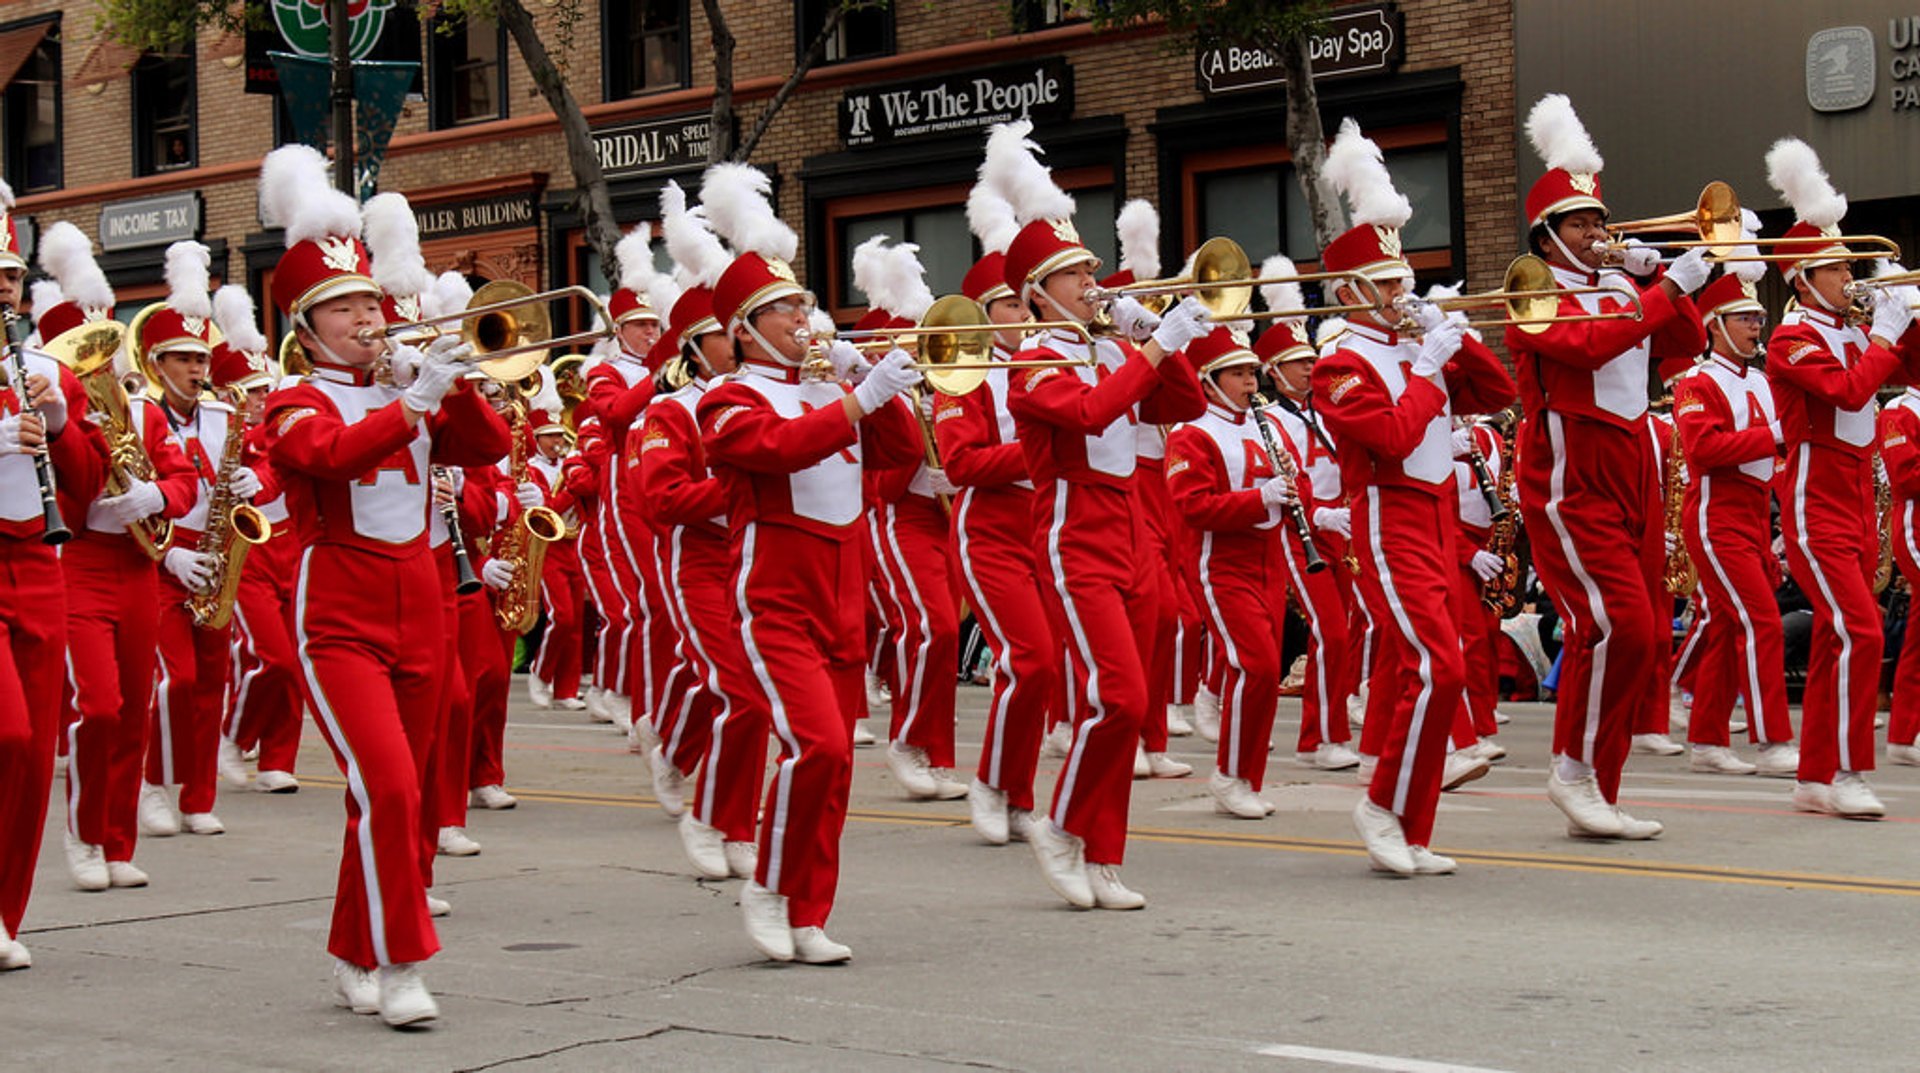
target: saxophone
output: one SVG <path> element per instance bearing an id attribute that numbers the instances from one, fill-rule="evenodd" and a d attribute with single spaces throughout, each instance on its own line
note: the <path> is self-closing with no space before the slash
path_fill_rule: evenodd
<path id="1" fill-rule="evenodd" d="M 1681 438 L 1678 423 L 1674 423 L 1663 465 L 1664 520 L 1668 546 L 1663 581 L 1664 590 L 1672 596 L 1691 596 L 1697 585 L 1697 574 L 1683 540 L 1684 495 L 1686 486 Z"/>
<path id="2" fill-rule="evenodd" d="M 1515 605 L 1521 565 L 1516 550 L 1519 527 L 1519 513 L 1515 499 L 1516 467 L 1513 460 L 1512 431 L 1511 426 L 1506 432 L 1505 463 L 1496 482 L 1495 494 L 1506 512 L 1495 515 L 1487 547 L 1488 552 L 1501 558 L 1504 571 L 1484 584 L 1481 601 L 1485 607 L 1503 616 Z"/>
<path id="3" fill-rule="evenodd" d="M 105 439 L 108 451 L 108 466 L 102 496 L 109 497 L 124 494 L 137 481 L 154 481 L 157 475 L 145 448 L 141 429 L 136 425 L 126 391 L 115 374 L 112 362 L 108 361 L 75 361 L 70 366 L 84 386 L 89 408 Z M 172 538 L 172 521 L 156 514 L 128 525 L 128 533 L 148 557 L 156 561 L 163 557 Z M 113 329 L 102 334 L 102 348 Z"/>
<path id="4" fill-rule="evenodd" d="M 554 510 L 541 506 L 525 509 L 494 549 L 494 556 L 515 566 L 511 583 L 498 594 L 495 607 L 496 621 L 502 630 L 521 635 L 532 628 L 538 616 L 540 580 L 547 546 L 565 535 L 567 525 Z M 510 426 L 509 476 L 516 487 L 527 480 L 529 466 L 526 404 L 516 401 Z"/>
<path id="5" fill-rule="evenodd" d="M 1878 553 L 1876 569 L 1873 579 L 1873 591 L 1877 594 L 1883 592 L 1894 579 L 1894 567 L 1892 551 L 1893 541 L 1893 507 L 1891 487 L 1880 455 L 1877 451 L 1873 457 L 1874 491 L 1877 521 Z"/>
<path id="6" fill-rule="evenodd" d="M 195 550 L 213 562 L 212 581 L 207 590 L 190 594 L 185 603 L 196 626 L 214 631 L 225 627 L 230 620 L 245 559 L 251 547 L 271 539 L 272 526 L 260 511 L 233 493 L 230 479 L 240 463 L 245 441 L 247 400 L 245 390 L 233 386 L 224 392 L 233 412 L 228 421 L 223 453 L 210 498 L 206 525 Z"/>

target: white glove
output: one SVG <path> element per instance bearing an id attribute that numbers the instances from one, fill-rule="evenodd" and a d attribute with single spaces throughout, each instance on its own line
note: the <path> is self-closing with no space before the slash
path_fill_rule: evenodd
<path id="1" fill-rule="evenodd" d="M 828 347 L 827 356 L 836 380 L 847 382 L 859 382 L 872 367 L 858 348 L 844 340 L 834 339 Z"/>
<path id="2" fill-rule="evenodd" d="M 1150 338 L 1168 355 L 1182 350 L 1193 341 L 1206 334 L 1210 327 L 1210 315 L 1205 307 L 1195 298 L 1188 296 L 1160 319 Z"/>
<path id="3" fill-rule="evenodd" d="M 1706 283 L 1712 267 L 1707 260 L 1707 250 L 1703 247 L 1696 247 L 1678 258 L 1668 266 L 1666 277 L 1684 294 L 1692 294 Z"/>
<path id="4" fill-rule="evenodd" d="M 412 384 L 420 367 L 425 360 L 425 356 L 419 348 L 411 344 L 398 344 L 390 352 L 387 357 L 391 377 L 394 385 L 404 390 Z"/>
<path id="5" fill-rule="evenodd" d="M 105 521 L 116 528 L 129 526 L 161 510 L 165 504 L 164 496 L 154 483 L 137 479 L 125 494 L 100 499 L 97 504 Z"/>
<path id="6" fill-rule="evenodd" d="M 888 353 L 866 376 L 852 394 L 864 413 L 872 414 L 900 393 L 921 382 L 923 376 L 914 366 L 913 358 L 904 351 L 896 348 Z"/>
<path id="7" fill-rule="evenodd" d="M 1474 444 L 1473 430 L 1469 427 L 1461 427 L 1453 430 L 1450 435 L 1450 444 L 1452 456 L 1456 458 L 1469 458 L 1473 452 Z"/>
<path id="8" fill-rule="evenodd" d="M 163 567 L 189 591 L 204 592 L 211 586 L 213 578 L 213 564 L 211 556 L 177 547 L 166 551 L 162 561 Z"/>
<path id="9" fill-rule="evenodd" d="M 1622 256 L 1622 264 L 1625 271 L 1634 276 L 1644 278 L 1652 274 L 1660 264 L 1662 259 L 1659 251 L 1647 246 L 1637 239 L 1627 239 Z"/>
<path id="10" fill-rule="evenodd" d="M 1136 343 L 1144 343 L 1161 324 L 1161 318 L 1145 308 L 1137 299 L 1123 296 L 1116 299 L 1109 308 L 1109 314 L 1120 333 Z"/>
<path id="11" fill-rule="evenodd" d="M 1331 532 L 1343 537 L 1351 537 L 1351 517 L 1349 508 L 1341 507 L 1323 507 L 1315 510 L 1312 517 L 1313 526 L 1317 529 Z"/>
<path id="12" fill-rule="evenodd" d="M 943 469 L 935 468 L 929 468 L 927 472 L 929 485 L 936 496 L 953 496 L 959 494 L 960 488 L 950 480 Z"/>
<path id="13" fill-rule="evenodd" d="M 496 492 L 496 513 L 495 526 L 500 525 L 506 521 L 510 512 L 510 500 L 505 494 Z"/>
<path id="14" fill-rule="evenodd" d="M 1296 489 L 1292 480 L 1284 476 L 1275 476 L 1267 479 L 1259 487 L 1260 496 L 1264 504 L 1271 508 L 1290 505 L 1298 502 Z"/>
<path id="15" fill-rule="evenodd" d="M 66 398 L 56 385 L 38 373 L 29 373 L 27 377 L 28 397 L 27 407 L 36 409 L 44 423 L 45 439 L 50 440 L 60 434 L 64 429 L 68 415 Z"/>
<path id="16" fill-rule="evenodd" d="M 403 392 L 402 401 L 409 408 L 419 413 L 437 412 L 441 401 L 469 369 L 464 360 L 472 354 L 472 347 L 456 335 L 441 335 L 430 344 L 412 383 Z"/>
<path id="17" fill-rule="evenodd" d="M 257 473 L 250 467 L 241 466 L 236 468 L 228 483 L 230 491 L 243 500 L 250 500 L 262 491 L 263 485 Z"/>
<path id="18" fill-rule="evenodd" d="M 1405 295 L 1400 307 L 1418 326 L 1422 333 L 1431 332 L 1450 322 L 1453 318 L 1436 303 L 1413 295 Z M 1464 321 L 1464 313 L 1460 319 Z"/>
<path id="19" fill-rule="evenodd" d="M 1474 553 L 1470 561 L 1470 568 L 1480 581 L 1487 582 L 1503 574 L 1505 570 L 1505 562 L 1501 557 L 1481 548 Z"/>
<path id="20" fill-rule="evenodd" d="M 1874 302 L 1871 335 L 1892 344 L 1897 343 L 1910 326 L 1913 318 L 1912 304 L 1917 300 L 1913 287 L 1894 287 L 1883 289 Z"/>
<path id="21" fill-rule="evenodd" d="M 538 485 L 530 481 L 523 481 L 518 484 L 515 491 L 515 498 L 522 508 L 529 509 L 546 506 L 546 499 L 544 493 Z"/>
<path id="22" fill-rule="evenodd" d="M 15 454 L 40 454 L 43 449 L 38 443 L 28 444 L 23 441 L 33 436 L 31 431 L 23 438 L 22 431 L 26 415 L 14 414 L 0 419 L 0 456 Z"/>
<path id="23" fill-rule="evenodd" d="M 1428 331 L 1422 338 L 1417 356 L 1412 363 L 1412 374 L 1419 377 L 1430 377 L 1440 372 L 1448 360 L 1460 349 L 1463 339 L 1462 330 L 1451 324 L 1443 323 L 1438 327 Z"/>
<path id="24" fill-rule="evenodd" d="M 517 569 L 514 563 L 500 558 L 490 558 L 481 567 L 481 577 L 484 584 L 495 590 L 503 590 L 511 585 Z"/>

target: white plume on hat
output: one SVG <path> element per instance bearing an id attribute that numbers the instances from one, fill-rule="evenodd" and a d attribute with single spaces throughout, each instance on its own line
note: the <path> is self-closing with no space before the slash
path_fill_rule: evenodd
<path id="1" fill-rule="evenodd" d="M 527 402 L 530 410 L 546 414 L 559 413 L 564 410 L 564 403 L 558 394 L 556 382 L 551 366 L 543 364 L 536 367 L 535 372 L 540 382 L 540 387 L 528 397 Z"/>
<path id="2" fill-rule="evenodd" d="M 295 144 L 275 149 L 263 159 L 260 174 L 260 206 L 263 222 L 285 228 L 285 243 L 290 247 L 306 239 L 318 240 L 330 235 L 358 235 L 361 229 L 360 208 L 351 196 L 334 188 L 329 179 L 329 161 L 311 146 Z"/>
<path id="3" fill-rule="evenodd" d="M 917 244 L 903 242 L 889 247 L 887 235 L 874 235 L 855 249 L 852 259 L 855 286 L 867 295 L 870 305 L 896 317 L 919 321 L 933 304 L 934 297 L 924 278 L 924 268 L 917 255 L 919 248 Z"/>
<path id="4" fill-rule="evenodd" d="M 462 273 L 454 270 L 448 270 L 434 278 L 429 288 L 421 293 L 420 300 L 423 315 L 427 317 L 442 316 L 463 311 L 471 301 L 474 293 L 472 285 Z"/>
<path id="5" fill-rule="evenodd" d="M 588 369 L 611 358 L 620 348 L 618 337 L 611 334 L 604 334 L 591 347 L 582 366 L 581 373 L 583 377 Z M 601 315 L 611 296 L 601 295 L 599 303 L 591 309 L 591 331 L 605 333 L 608 327 L 608 321 Z"/>
<path id="6" fill-rule="evenodd" d="M 3 180 L 0 180 L 0 207 L 11 210 L 15 204 L 15 195 L 10 185 Z"/>
<path id="7" fill-rule="evenodd" d="M 1593 174 L 1602 171 L 1603 160 L 1567 96 L 1558 93 L 1544 95 L 1530 111 L 1524 127 L 1534 150 L 1548 169 L 1561 169 L 1573 173 Z"/>
<path id="8" fill-rule="evenodd" d="M 376 195 L 363 206 L 361 212 L 364 238 L 372 264 L 371 279 L 388 295 L 399 297 L 424 295 L 433 284 L 434 278 L 427 268 L 420 248 L 417 218 L 405 196 L 395 191 Z"/>
<path id="9" fill-rule="evenodd" d="M 1395 189 L 1378 144 L 1362 135 L 1356 120 L 1349 118 L 1343 120 L 1323 167 L 1323 174 L 1345 197 L 1351 207 L 1354 226 L 1373 225 L 1395 228 L 1403 227 L 1411 216 L 1412 208 L 1409 200 Z"/>
<path id="10" fill-rule="evenodd" d="M 750 252 L 790 262 L 797 252 L 798 238 L 792 228 L 778 218 L 771 203 L 771 180 L 762 171 L 750 165 L 738 163 L 721 163 L 709 167 L 702 177 L 701 202 L 711 229 L 739 253 Z"/>
<path id="11" fill-rule="evenodd" d="M 1123 206 L 1116 219 L 1116 232 L 1120 249 L 1120 268 L 1132 272 L 1137 282 L 1158 278 L 1161 269 L 1160 248 L 1160 216 L 1154 206 L 1144 199 L 1131 199 Z"/>
<path id="12" fill-rule="evenodd" d="M 983 182 L 978 182 L 970 189 L 966 205 L 966 213 L 970 231 L 981 244 L 984 253 L 1005 253 L 1020 229 L 1012 204 L 991 189 Z"/>
<path id="13" fill-rule="evenodd" d="M 58 221 L 50 226 L 39 242 L 37 257 L 41 269 L 58 283 L 67 300 L 71 300 L 84 309 L 110 309 L 115 303 L 113 291 L 93 256 L 91 242 L 79 228 L 67 221 Z"/>
<path id="14" fill-rule="evenodd" d="M 1767 181 L 1794 210 L 1799 220 L 1820 228 L 1836 226 L 1847 212 L 1847 199 L 1834 189 L 1814 150 L 1799 138 L 1787 137 L 1776 141 L 1766 154 Z"/>
<path id="15" fill-rule="evenodd" d="M 682 289 L 697 286 L 713 287 L 731 260 L 731 256 L 718 237 L 710 230 L 702 213 L 688 208 L 686 195 L 677 182 L 669 180 L 663 187 L 660 196 L 662 229 L 668 252 L 676 267 L 675 281 Z"/>
<path id="16" fill-rule="evenodd" d="M 1457 298 L 1462 294 L 1463 282 L 1456 282 L 1451 284 L 1436 283 L 1430 286 L 1424 295 L 1425 301 L 1436 302 L 1447 299 Z"/>
<path id="17" fill-rule="evenodd" d="M 246 288 L 237 284 L 227 284 L 215 291 L 211 301 L 213 321 L 230 347 L 243 353 L 262 353 L 268 349 L 268 342 L 258 323 L 256 304 Z"/>
<path id="18" fill-rule="evenodd" d="M 1755 260 L 1726 262 L 1726 270 L 1731 274 L 1749 283 L 1757 283 L 1764 277 L 1767 267 L 1766 262 Z M 1760 218 L 1753 210 L 1743 207 L 1741 211 L 1742 221 L 1742 237 L 1749 240 L 1757 237 L 1762 225 Z M 1758 257 L 1758 250 L 1756 246 L 1749 244 L 1733 247 L 1729 252 L 1730 257 Z"/>
<path id="19" fill-rule="evenodd" d="M 815 339 L 823 339 L 832 337 L 837 331 L 837 327 L 831 315 L 823 309 L 816 306 L 809 312 L 809 327 Z"/>
<path id="20" fill-rule="evenodd" d="M 1268 311 L 1305 308 L 1304 290 L 1298 282 L 1265 283 L 1258 289 Z M 1282 254 L 1276 254 L 1263 261 L 1259 270 L 1260 276 L 1267 277 L 1293 275 L 1297 273 L 1296 265 L 1290 258 Z M 1305 323 L 1307 319 L 1305 315 L 1297 317 L 1279 318 L 1286 322 L 1297 326 Z"/>
<path id="21" fill-rule="evenodd" d="M 643 222 L 629 230 L 617 243 L 615 253 L 619 268 L 619 286 L 634 293 L 644 299 L 652 282 L 659 273 L 655 266 L 651 243 L 651 228 Z"/>
<path id="22" fill-rule="evenodd" d="M 1033 128 L 1032 122 L 1024 119 L 995 125 L 990 129 L 984 158 L 978 173 L 980 182 L 1011 205 L 1017 222 L 1023 225 L 1041 219 L 1067 219 L 1073 215 L 1075 204 L 1073 198 L 1060 189 L 1051 178 L 1051 169 L 1038 160 L 1044 150 L 1028 137 Z"/>
<path id="23" fill-rule="evenodd" d="M 29 291 L 33 322 L 36 328 L 46 312 L 65 300 L 64 294 L 58 282 L 52 279 L 42 279 L 32 282 Z"/>
<path id="24" fill-rule="evenodd" d="M 208 247 L 196 241 L 186 240 L 172 243 L 165 252 L 164 278 L 169 287 L 168 306 L 182 315 L 205 318 L 211 316 L 212 308 L 209 290 L 211 257 Z"/>

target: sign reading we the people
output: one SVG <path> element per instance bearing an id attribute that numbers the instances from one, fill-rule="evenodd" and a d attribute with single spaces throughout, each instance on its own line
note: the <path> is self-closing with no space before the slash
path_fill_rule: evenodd
<path id="1" fill-rule="evenodd" d="M 1063 58 L 1051 57 L 1027 62 L 948 74 L 932 78 L 878 86 L 861 86 L 845 92 L 838 112 L 842 143 L 850 148 L 981 129 L 996 123 L 1026 118 L 1042 123 L 1069 119 L 1073 108 L 1073 70 Z"/>

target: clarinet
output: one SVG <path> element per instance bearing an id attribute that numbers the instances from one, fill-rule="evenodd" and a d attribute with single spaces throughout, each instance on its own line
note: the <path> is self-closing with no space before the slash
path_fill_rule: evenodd
<path id="1" fill-rule="evenodd" d="M 457 594 L 464 595 L 478 591 L 482 586 L 482 582 L 474 571 L 459 523 L 457 504 L 450 501 L 440 507 L 452 547 L 457 577 L 455 589 Z M 450 475 L 445 468 L 436 466 L 432 468 L 435 479 L 442 475 Z"/>
<path id="2" fill-rule="evenodd" d="M 54 469 L 44 444 L 32 457 L 43 510 L 43 544 L 60 545 L 69 540 L 73 534 L 63 521 L 58 505 Z M 4 319 L 6 376 L 15 387 L 22 413 L 38 413 L 38 409 L 30 404 L 25 361 L 15 335 L 15 327 L 25 319 L 9 307 L 0 307 L 0 319 Z"/>
<path id="3" fill-rule="evenodd" d="M 1325 570 L 1326 564 L 1313 541 L 1311 525 L 1304 506 L 1299 500 L 1299 475 L 1290 455 L 1281 449 L 1263 411 L 1270 403 L 1262 394 L 1256 393 L 1252 400 L 1254 404 L 1253 414 L 1254 422 L 1261 434 L 1265 446 L 1277 470 L 1289 480 L 1295 491 L 1296 497 L 1288 512 L 1297 536 L 1303 547 L 1307 574 L 1313 574 Z"/>
<path id="4" fill-rule="evenodd" d="M 1490 472 L 1487 461 L 1469 427 L 1469 462 L 1492 520 L 1501 520 L 1510 512 L 1510 508 L 1496 490 L 1495 482 Z"/>

